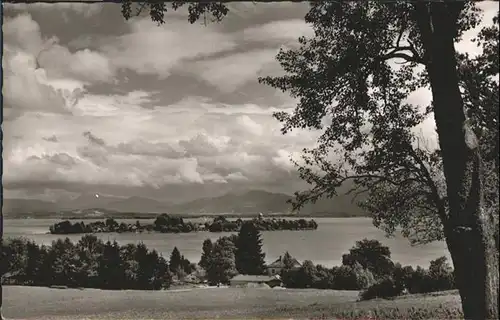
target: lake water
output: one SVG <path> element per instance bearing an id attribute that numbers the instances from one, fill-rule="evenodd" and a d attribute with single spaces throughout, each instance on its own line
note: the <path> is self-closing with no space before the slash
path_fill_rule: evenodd
<path id="1" fill-rule="evenodd" d="M 436 242 L 425 245 L 411 246 L 408 240 L 399 235 L 393 238 L 386 238 L 383 232 L 373 226 L 370 218 L 316 218 L 318 229 L 313 231 L 284 231 L 262 232 L 263 244 L 263 249 L 266 254 L 266 261 L 271 262 L 287 251 L 300 261 L 307 260 L 326 266 L 341 265 L 342 254 L 346 253 L 354 245 L 356 241 L 365 238 L 378 240 L 391 249 L 392 259 L 406 265 L 420 265 L 428 268 L 429 261 L 444 255 L 451 260 L 445 242 Z M 101 233 L 95 234 L 104 240 L 115 240 L 121 244 L 143 242 L 149 248 L 155 249 L 168 258 L 174 247 L 178 248 L 184 256 L 192 262 L 198 262 L 201 255 L 202 242 L 208 238 L 214 240 L 229 233 L 198 232 L 184 234 L 136 233 Z M 50 244 L 53 240 L 66 236 L 46 234 L 50 225 L 60 221 L 56 219 L 5 219 L 4 224 L 4 234 L 5 238 L 22 236 L 32 239 L 41 244 Z M 76 241 L 81 238 L 81 235 L 67 235 L 71 240 Z M 130 223 L 136 220 L 119 220 Z M 140 222 L 151 223 L 151 219 Z"/>

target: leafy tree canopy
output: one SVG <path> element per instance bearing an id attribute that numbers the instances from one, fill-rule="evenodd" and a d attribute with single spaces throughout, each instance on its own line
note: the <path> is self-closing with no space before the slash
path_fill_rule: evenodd
<path id="1" fill-rule="evenodd" d="M 225 284 L 230 282 L 229 281 L 232 277 L 237 274 L 235 262 L 235 254 L 234 256 L 235 248 L 234 243 L 229 237 L 223 237 L 217 240 L 213 248 L 209 266 L 207 270 L 207 276 L 209 283 L 213 285 L 221 283 Z"/>
<path id="2" fill-rule="evenodd" d="M 389 247 L 382 245 L 378 240 L 371 240 L 366 239 L 359 241 L 357 241 L 355 246 L 349 250 L 349 253 L 343 255 L 342 260 L 343 264 L 353 267 L 358 264 L 362 267 L 371 271 L 378 276 L 390 275 L 394 268 L 394 264 L 391 259 L 391 253 Z"/>
<path id="3" fill-rule="evenodd" d="M 211 240 L 210 239 L 206 239 L 203 243 L 202 248 L 202 255 L 200 259 L 199 266 L 201 267 L 205 270 L 207 270 L 210 263 L 210 259 L 212 252 L 213 248 L 213 244 Z"/>

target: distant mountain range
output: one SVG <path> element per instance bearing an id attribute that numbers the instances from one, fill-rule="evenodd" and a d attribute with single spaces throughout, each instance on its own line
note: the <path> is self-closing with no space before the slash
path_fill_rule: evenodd
<path id="1" fill-rule="evenodd" d="M 3 199 L 2 211 L 6 216 L 12 214 L 20 213 L 43 212 L 54 212 L 59 209 L 56 203 L 45 201 L 40 200 L 24 199 Z"/>
<path id="2" fill-rule="evenodd" d="M 256 214 L 260 212 L 267 214 L 274 213 L 291 214 L 292 206 L 286 202 L 294 197 L 280 193 L 275 193 L 259 190 L 254 190 L 243 193 L 228 193 L 219 197 L 203 198 L 178 204 L 175 204 L 137 196 L 126 198 L 103 196 L 96 197 L 92 194 L 85 194 L 69 201 L 57 203 L 38 200 L 18 199 L 4 199 L 3 206 L 3 211 L 6 217 L 16 217 L 28 215 L 32 217 L 45 216 L 50 213 L 58 213 L 75 217 L 106 216 L 122 213 L 144 214 L 149 213 L 166 213 L 182 215 L 199 215 L 220 214 L 243 215 Z M 314 204 L 308 204 L 296 214 L 306 216 L 316 215 L 327 216 L 362 216 L 366 214 L 353 202 L 351 197 L 340 195 L 331 199 L 321 199 Z"/>

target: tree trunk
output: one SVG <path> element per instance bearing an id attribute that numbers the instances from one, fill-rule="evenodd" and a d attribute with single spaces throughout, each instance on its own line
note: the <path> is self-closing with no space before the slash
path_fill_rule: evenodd
<path id="1" fill-rule="evenodd" d="M 3 264 L 6 262 L 2 260 L 4 259 L 3 246 L 3 199 L 0 199 L 0 320 L 3 320 L 2 310 L 3 296 L 3 284 L 2 286 L 3 279 L 3 275 L 4 271 Z"/>
<path id="2" fill-rule="evenodd" d="M 3 266 L 5 262 L 3 259 L 4 259 L 3 246 L 3 221 L 3 197 L 4 196 L 0 197 L 0 320 L 3 320 L 2 310 L 3 296 L 3 286 L 2 284 L 3 280 L 3 276 L 4 270 Z M 1 146 L 0 148 L 0 153 L 1 151 Z"/>
<path id="3" fill-rule="evenodd" d="M 428 25 L 426 30 L 421 30 L 427 58 L 427 68 L 432 88 L 434 112 L 442 155 L 449 205 L 449 213 L 444 227 L 447 244 L 454 264 L 456 283 L 460 293 L 463 311 L 466 319 L 498 319 L 498 251 L 496 250 L 494 217 L 496 213 L 490 208 L 485 208 L 483 196 L 483 181 L 484 175 L 478 142 L 466 119 L 463 103 L 458 84 L 457 62 L 455 56 L 454 38 L 456 33 L 456 11 L 452 12 L 455 5 L 441 2 L 431 4 L 426 21 Z"/>

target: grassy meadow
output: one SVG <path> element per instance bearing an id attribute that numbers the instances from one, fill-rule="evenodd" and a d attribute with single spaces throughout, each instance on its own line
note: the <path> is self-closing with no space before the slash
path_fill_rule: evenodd
<path id="1" fill-rule="evenodd" d="M 115 291 L 92 289 L 56 289 L 36 287 L 5 286 L 4 291 L 3 313 L 6 319 L 37 319 L 41 320 L 86 319 L 319 319 L 460 319 L 460 300 L 456 291 L 452 291 L 425 295 L 409 295 L 390 300 L 374 300 L 358 302 L 358 291 L 346 291 L 303 289 L 228 288 L 196 289 L 161 291 L 137 291 L 131 290 Z"/>

